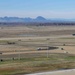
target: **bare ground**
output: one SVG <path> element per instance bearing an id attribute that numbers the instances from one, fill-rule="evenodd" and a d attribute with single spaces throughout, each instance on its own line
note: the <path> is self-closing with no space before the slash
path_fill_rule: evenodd
<path id="1" fill-rule="evenodd" d="M 17 27 L 6 27 L 0 28 L 0 53 L 3 53 L 1 54 L 0 55 L 0 59 L 4 59 L 5 60 L 15 58 L 15 59 L 24 58 L 28 58 L 33 57 L 31 58 L 43 57 L 47 57 L 48 54 L 50 58 L 51 53 L 52 54 L 56 54 L 69 55 L 67 54 L 74 55 L 75 53 L 75 37 L 71 35 L 75 33 L 75 26 L 56 26 L 58 27 L 54 26 L 48 26 L 44 27 L 46 26 L 40 27 L 32 26 L 26 27 L 28 26 L 17 26 L 19 27 L 15 26 Z M 33 73 L 34 71 L 34 69 L 37 71 L 39 70 L 39 67 L 35 69 L 34 67 L 32 70 L 32 68 L 28 68 L 28 70 L 31 69 L 32 71 Z M 48 47 L 51 47 L 49 46 L 54 47 L 58 47 L 58 49 L 49 49 L 48 51 Z M 41 66 L 40 69 L 47 70 L 50 70 L 51 68 L 48 69 L 47 67 L 43 67 L 45 68 L 43 69 Z M 5 68 L 3 68 L 3 71 L 7 69 L 7 68 L 11 70 L 11 68 L 8 68 L 9 66 L 9 65 Z M 37 50 L 38 48 L 42 48 L 42 50 Z M 24 68 L 24 72 L 26 70 L 25 66 Z M 13 70 L 16 70 L 16 68 L 13 68 Z M 73 66 L 72 67 L 72 68 L 75 67 L 75 65 Z M 62 59 L 59 60 L 63 61 Z M 74 65 L 75 63 L 75 62 L 73 62 Z M 65 65 L 66 67 L 67 62 Z M 61 49 L 62 47 L 63 49 L 63 50 Z M 60 64 L 59 64 L 60 66 L 62 65 Z M 54 71 L 54 66 L 53 69 Z M 14 45 L 13 43 L 14 41 Z M 72 62 L 71 64 L 72 66 Z"/>

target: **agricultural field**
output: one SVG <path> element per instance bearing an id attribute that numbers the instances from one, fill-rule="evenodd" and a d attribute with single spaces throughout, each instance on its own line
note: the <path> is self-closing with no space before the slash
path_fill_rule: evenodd
<path id="1" fill-rule="evenodd" d="M 0 29 L 0 75 L 20 75 L 32 73 L 37 72 L 49 71 L 65 69 L 71 69 L 75 68 L 75 36 L 71 35 L 74 34 L 75 34 L 75 26 L 1 26 Z"/>

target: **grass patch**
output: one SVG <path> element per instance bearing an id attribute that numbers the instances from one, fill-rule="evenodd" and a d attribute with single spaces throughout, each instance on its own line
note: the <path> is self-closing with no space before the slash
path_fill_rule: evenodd
<path id="1" fill-rule="evenodd" d="M 12 60 L 6 60 L 2 62 L 0 62 L 0 75 L 17 75 L 21 74 L 19 75 L 24 74 L 31 73 L 45 71 L 49 71 L 61 69 L 66 69 L 75 68 L 75 62 L 74 58 L 75 60 L 75 56 L 63 54 L 51 54 L 50 53 L 49 58 L 43 57 L 44 56 L 40 57 L 34 58 L 36 57 L 32 58 L 21 58 L 19 61 L 18 59 Z M 74 60 L 74 61 L 70 61 L 73 60 Z"/>
<path id="2" fill-rule="evenodd" d="M 75 61 L 75 56 L 69 56 L 65 58 L 67 60 L 71 61 L 71 60 Z"/>
<path id="3" fill-rule="evenodd" d="M 61 37 L 63 38 L 59 38 L 62 39 L 75 39 L 75 37 Z"/>

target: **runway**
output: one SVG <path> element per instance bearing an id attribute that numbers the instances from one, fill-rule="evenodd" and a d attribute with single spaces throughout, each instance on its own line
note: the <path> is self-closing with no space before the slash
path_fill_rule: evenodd
<path id="1" fill-rule="evenodd" d="M 45 72 L 32 74 L 24 74 L 27 75 L 75 75 L 75 69 L 71 69 L 69 70 L 62 70 L 49 72 Z"/>

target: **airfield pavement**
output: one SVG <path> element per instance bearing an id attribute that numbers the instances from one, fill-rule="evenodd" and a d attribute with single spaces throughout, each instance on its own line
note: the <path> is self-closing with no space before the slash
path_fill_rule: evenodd
<path id="1" fill-rule="evenodd" d="M 72 69 L 68 70 L 64 70 L 60 71 L 62 70 L 58 71 L 46 72 L 39 73 L 31 74 L 24 74 L 27 75 L 75 75 L 75 69 Z"/>

